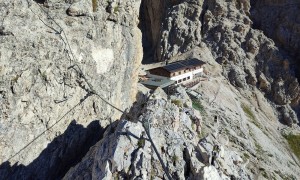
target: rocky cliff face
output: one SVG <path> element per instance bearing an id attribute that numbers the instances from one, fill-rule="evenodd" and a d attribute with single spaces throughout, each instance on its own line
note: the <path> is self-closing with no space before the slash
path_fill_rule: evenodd
<path id="1" fill-rule="evenodd" d="M 288 62 L 291 69 L 295 71 L 299 80 L 300 64 L 299 52 L 300 42 L 300 32 L 299 34 L 300 26 L 300 18 L 299 13 L 300 7 L 299 1 L 251 1 L 251 17 L 254 23 L 253 26 L 255 29 L 259 29 L 263 31 L 267 36 L 273 40 L 283 53 L 284 56 L 289 56 L 290 58 Z"/>
<path id="2" fill-rule="evenodd" d="M 299 12 L 300 6 L 299 1 L 295 0 L 285 1 L 274 1 L 264 0 L 262 1 L 251 1 L 251 16 L 254 22 L 254 28 L 263 30 L 266 35 L 274 40 L 278 46 L 282 48 L 291 54 L 291 55 L 296 57 L 299 56 L 300 40 L 299 42 L 300 33 L 299 35 L 300 25 L 300 15 L 295 12 Z"/>
<path id="3" fill-rule="evenodd" d="M 253 14 L 257 14 L 257 18 L 253 18 L 250 13 L 251 5 L 249 1 L 181 1 L 168 1 L 158 7 L 165 7 L 165 13 L 155 15 L 162 15 L 161 18 L 150 19 L 149 27 L 153 24 L 158 24 L 157 21 L 161 19 L 160 35 L 155 34 L 155 37 L 160 36 L 159 41 L 153 44 L 156 46 L 155 54 L 155 58 L 159 61 L 180 59 L 186 55 L 202 57 L 206 54 L 212 54 L 214 59 L 219 63 L 223 65 L 223 73 L 233 85 L 244 90 L 248 90 L 253 88 L 257 88 L 264 92 L 267 98 L 274 102 L 276 106 L 282 109 L 282 115 L 291 106 L 297 109 L 299 104 L 299 84 L 295 74 L 295 69 L 293 66 L 293 57 L 289 56 L 283 51 L 278 48 L 273 41 L 266 36 L 263 32 L 256 29 L 253 23 L 257 24 L 260 22 L 266 27 L 275 20 L 275 15 L 270 19 L 266 18 L 272 14 L 267 11 L 261 10 L 260 1 L 257 5 L 252 7 Z M 285 39 L 295 37 L 293 42 L 284 47 L 292 46 L 297 49 L 297 46 L 293 46 L 299 38 L 296 29 L 298 23 L 294 23 L 293 18 L 297 16 L 294 11 L 289 11 L 289 17 L 294 14 L 290 24 L 293 24 L 294 29 L 290 31 L 289 35 L 283 35 Z M 148 3 L 148 9 L 152 11 L 160 11 L 157 7 L 151 8 L 154 3 Z M 289 124 L 297 122 L 297 118 L 291 118 L 285 123 Z M 268 28 L 270 32 L 266 34 L 273 34 L 274 28 Z M 283 26 L 290 21 L 284 22 L 279 26 Z M 198 48 L 209 47 L 203 51 Z M 297 52 L 294 48 L 289 50 Z M 268 23 L 263 22 L 268 19 Z M 273 0 L 268 3 L 272 4 Z"/>
<path id="4" fill-rule="evenodd" d="M 0 175 L 0 179 L 51 179 L 62 178 L 109 179 L 113 178 L 162 179 L 170 177 L 174 179 L 264 179 L 291 179 L 299 177 L 299 161 L 291 151 L 281 133 L 299 132 L 297 113 L 299 108 L 300 90 L 295 67 L 299 44 L 297 2 L 282 0 L 245 1 L 227 0 L 160 0 L 109 0 L 105 1 L 91 0 L 15 0 L 0 3 Z M 209 81 L 203 82 L 195 90 L 203 95 L 198 103 L 188 97 L 184 89 L 179 89 L 177 94 L 170 97 L 158 90 L 151 97 L 145 88 L 140 87 L 144 93 L 137 93 L 137 78 L 143 55 L 145 62 L 156 60 L 172 62 L 179 59 L 198 58 L 205 61 Z M 215 165 L 212 167 L 212 155 L 215 144 L 220 147 Z M 269 28 L 273 22 L 277 22 L 275 28 Z M 291 126 L 292 130 L 283 125 Z"/>
<path id="5" fill-rule="evenodd" d="M 89 179 L 268 179 L 272 178 L 279 179 L 294 179 L 299 176 L 299 160 L 286 149 L 286 144 L 277 128 L 281 128 L 280 122 L 273 120 L 274 115 L 269 103 L 265 101 L 260 101 L 258 106 L 251 107 L 248 103 L 249 99 L 245 98 L 229 84 L 220 85 L 226 79 L 216 79 L 210 82 L 203 82 L 201 89 L 203 95 L 200 100 L 190 99 L 184 89 L 177 89 L 177 93 L 168 99 L 166 94 L 161 90 L 156 90 L 148 101 L 139 101 L 134 108 L 141 109 L 137 118 L 118 121 L 111 125 L 106 131 L 102 140 L 92 147 L 89 152 L 79 164 L 69 170 L 64 179 L 84 178 Z M 218 146 L 217 156 L 213 156 L 215 147 Z M 257 96 L 262 97 L 261 93 L 256 91 Z M 214 93 L 218 94 L 212 99 Z M 249 112 L 254 112 L 251 117 Z"/>
<path id="6" fill-rule="evenodd" d="M 190 107 L 187 99 L 176 100 L 182 104 L 175 104 L 166 99 L 166 94 L 162 93 L 156 93 L 155 98 L 147 102 L 142 110 L 137 122 L 129 122 L 125 120 L 117 122 L 108 129 L 103 140 L 93 147 L 83 161 L 67 173 L 64 179 L 84 178 L 93 179 L 162 179 L 171 177 L 173 179 L 230 179 L 229 175 L 243 179 L 251 179 L 242 165 L 242 158 L 235 152 L 221 146 L 221 153 L 222 163 L 227 164 L 227 168 L 226 173 L 220 163 L 217 170 L 215 166 L 210 166 L 211 160 L 211 152 L 215 144 L 219 143 L 215 136 L 210 134 L 199 142 L 200 136 L 202 118 L 199 112 Z M 189 98 L 186 94 L 182 96 Z M 185 104 L 186 108 L 181 107 Z"/>
<path id="7" fill-rule="evenodd" d="M 143 24 L 145 29 L 144 37 L 146 42 L 150 43 L 153 53 L 151 57 L 155 60 L 160 61 L 167 60 L 175 56 L 186 52 L 196 46 L 200 44 L 201 40 L 201 19 L 199 18 L 201 13 L 203 2 L 199 1 L 188 0 L 188 1 L 183 0 L 179 0 L 171 1 L 172 0 L 160 1 L 150 0 L 148 1 L 144 1 L 142 6 L 144 11 L 142 13 L 145 23 Z"/>
<path id="8" fill-rule="evenodd" d="M 1 15 L 0 32 L 0 103 L 1 110 L 0 117 L 0 162 L 2 163 L 8 160 L 12 164 L 17 162 L 26 166 L 41 153 L 54 138 L 62 135 L 73 120 L 85 127 L 96 119 L 103 128 L 122 114 L 119 110 L 125 110 L 135 99 L 138 67 L 142 59 L 141 33 L 137 26 L 139 13 L 140 1 L 94 1 L 98 3 L 93 5 L 91 1 L 67 1 L 59 0 L 37 1 L 14 0 L 0 3 Z M 65 156 L 64 152 L 68 149 L 68 144 L 65 148 L 57 149 L 62 152 L 59 156 Z M 53 158 L 51 166 L 55 166 L 60 160 Z"/>

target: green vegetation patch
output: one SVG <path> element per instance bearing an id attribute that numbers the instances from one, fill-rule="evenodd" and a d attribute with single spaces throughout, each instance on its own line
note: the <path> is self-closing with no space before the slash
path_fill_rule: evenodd
<path id="1" fill-rule="evenodd" d="M 288 142 L 290 147 L 294 153 L 298 158 L 300 161 L 300 135 L 296 135 L 290 134 L 288 135 L 284 135 L 285 139 L 287 139 Z"/>
<path id="2" fill-rule="evenodd" d="M 194 99 L 192 99 L 192 107 L 196 110 L 200 111 L 201 114 L 205 113 L 204 107 L 201 103 L 201 101 Z"/>
<path id="3" fill-rule="evenodd" d="M 175 165 L 178 161 L 179 159 L 177 155 L 176 157 L 175 153 L 172 158 L 172 161 L 174 165 L 175 167 Z"/>
<path id="4" fill-rule="evenodd" d="M 250 118 L 254 121 L 255 121 L 255 117 L 253 113 L 249 107 L 247 105 L 243 104 L 242 103 L 242 108 L 243 110 L 249 118 Z"/>
<path id="5" fill-rule="evenodd" d="M 145 144 L 145 140 L 146 139 L 142 138 L 140 139 L 139 139 L 138 143 L 138 147 L 141 148 L 143 148 Z"/>
<path id="6" fill-rule="evenodd" d="M 264 130 L 263 126 L 259 123 L 255 117 L 255 116 L 251 110 L 250 107 L 246 106 L 248 105 L 242 104 L 242 108 L 245 114 L 250 118 L 252 123 L 258 127 L 260 129 L 261 129 L 264 134 L 269 137 L 268 133 Z"/>
<path id="7" fill-rule="evenodd" d="M 265 169 L 263 168 L 259 168 L 259 169 L 261 172 L 263 177 L 267 179 L 269 179 L 269 177 Z"/>
<path id="8" fill-rule="evenodd" d="M 277 172 L 275 169 L 274 173 L 278 174 L 281 178 L 283 180 L 297 180 L 295 179 L 297 178 L 292 175 L 287 174 L 283 174 L 282 172 L 277 170 Z"/>
<path id="9" fill-rule="evenodd" d="M 258 154 L 259 152 L 259 156 L 260 155 L 264 152 L 263 149 L 259 143 L 255 140 L 254 144 L 255 143 L 256 150 Z"/>
<path id="10" fill-rule="evenodd" d="M 246 153 L 243 154 L 245 159 L 249 159 L 250 157 L 250 155 Z"/>

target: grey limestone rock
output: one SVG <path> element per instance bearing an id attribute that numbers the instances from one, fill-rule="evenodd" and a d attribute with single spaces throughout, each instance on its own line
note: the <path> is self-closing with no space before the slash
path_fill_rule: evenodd
<path id="1" fill-rule="evenodd" d="M 74 1 L 50 0 L 46 3 L 30 0 L 26 1 L 15 0 L 13 1 L 5 1 L 0 3 L 1 27 L 1 34 L 13 33 L 13 35 L 0 35 L 0 119 L 1 128 L 0 135 L 1 142 L 0 147 L 0 163 L 7 161 L 12 165 L 17 162 L 26 165 L 36 159 L 52 140 L 64 132 L 73 120 L 86 127 L 94 120 L 98 120 L 103 128 L 121 116 L 123 111 L 133 103 L 136 97 L 138 74 L 137 70 L 142 60 L 141 32 L 138 28 L 138 20 L 140 1 L 128 0 L 119 2 L 118 22 L 113 22 L 107 19 L 111 15 L 105 10 L 109 4 L 105 1 L 98 1 L 98 11 L 91 12 L 92 6 L 91 1 Z M 68 16 L 66 12 L 69 7 L 69 12 L 76 16 Z M 89 16 L 77 16 L 84 14 Z"/>
<path id="2" fill-rule="evenodd" d="M 68 179 L 88 177 L 92 177 L 92 179 L 103 179 L 116 178 L 123 179 L 127 178 L 154 179 L 164 179 L 168 172 L 173 179 L 199 179 L 216 178 L 229 179 L 228 173 L 233 175 L 237 178 L 249 179 L 247 173 L 242 175 L 238 172 L 246 172 L 241 165 L 243 161 L 239 154 L 222 146 L 219 157 L 216 167 L 211 165 L 213 146 L 221 143 L 214 136 L 210 134 L 202 139 L 199 138 L 196 131 L 191 126 L 191 121 L 184 111 L 179 112 L 175 104 L 163 99 L 153 99 L 148 101 L 137 123 L 124 120 L 116 122 L 107 129 L 103 139 L 97 143 L 83 159 L 81 162 L 74 167 L 65 175 L 64 179 Z M 165 172 L 160 160 L 160 158 L 168 171 Z M 150 138 L 145 132 L 149 130 Z"/>
<path id="3" fill-rule="evenodd" d="M 0 179 L 27 179 L 34 177 L 41 179 L 100 179 L 166 179 L 168 174 L 174 179 L 253 179 L 263 177 L 264 172 L 270 177 L 274 175 L 277 179 L 284 177 L 277 170 L 283 170 L 292 175 L 299 175 L 297 160 L 293 159 L 282 136 L 276 131 L 284 126 L 278 123 L 277 119 L 292 128 L 298 120 L 295 111 L 299 109 L 300 89 L 295 68 L 297 61 L 299 45 L 299 15 L 295 13 L 299 8 L 296 0 L 229 1 L 211 0 L 146 0 L 109 0 L 105 1 L 77 0 L 14 0 L 0 2 L 0 175 Z M 183 88 L 177 88 L 178 93 L 170 98 L 159 88 L 151 95 L 150 90 L 141 86 L 137 88 L 138 74 L 143 56 L 151 56 L 151 60 L 168 61 L 197 57 L 207 62 L 205 71 L 207 79 L 201 83 L 201 107 L 199 112 L 192 108 L 192 101 Z M 215 145 L 219 145 L 220 149 L 215 166 L 211 165 Z M 220 117 L 216 123 L 211 117 Z M 274 22 L 277 27 L 270 26 Z"/>
<path id="4" fill-rule="evenodd" d="M 93 9 L 92 6 L 92 1 L 80 0 L 82 1 L 76 2 L 74 3 L 70 5 L 70 6 L 67 10 L 67 14 L 71 16 L 86 16 L 91 14 Z"/>
<path id="5" fill-rule="evenodd" d="M 186 92 L 184 88 L 185 87 L 180 86 L 176 88 L 176 92 L 175 94 L 170 96 L 171 101 L 177 101 L 181 106 L 186 107 L 192 107 L 192 101 Z"/>
<path id="6" fill-rule="evenodd" d="M 297 122 L 297 117 L 295 113 L 291 108 L 292 107 L 286 106 L 282 106 L 278 108 L 280 113 L 281 113 L 282 119 L 284 124 L 287 124 L 289 126 L 293 126 L 291 125 Z"/>
<path id="7" fill-rule="evenodd" d="M 251 11 L 251 16 L 253 19 L 255 28 L 263 30 L 266 35 L 274 40 L 277 44 L 279 46 L 289 52 L 295 59 L 296 61 L 300 60 L 295 56 L 299 55 L 300 42 L 299 39 L 300 17 L 298 13 L 299 9 L 299 1 L 295 0 L 283 1 L 274 1 L 266 0 L 258 1 L 257 0 L 250 2 L 253 7 Z"/>

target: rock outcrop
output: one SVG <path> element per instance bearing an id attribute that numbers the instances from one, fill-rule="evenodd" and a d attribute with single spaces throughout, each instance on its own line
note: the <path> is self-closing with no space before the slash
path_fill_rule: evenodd
<path id="1" fill-rule="evenodd" d="M 207 10 L 204 10 L 203 33 L 204 42 L 211 48 L 212 53 L 218 62 L 223 65 L 223 73 L 228 79 L 234 85 L 245 90 L 254 87 L 258 88 L 265 93 L 267 98 L 274 102 L 277 105 L 289 105 L 298 106 L 299 98 L 299 84 L 297 79 L 294 75 L 293 67 L 288 66 L 292 58 L 286 57 L 284 53 L 277 48 L 272 40 L 267 38 L 262 32 L 252 28 L 252 22 L 249 16 L 250 6 L 249 2 L 245 1 L 241 1 L 235 4 L 231 2 L 210 1 L 205 5 Z"/>
<path id="2" fill-rule="evenodd" d="M 270 38 L 271 38 L 280 49 L 282 51 L 284 51 L 282 60 L 283 58 L 282 68 L 288 69 L 289 68 L 296 72 L 295 74 L 299 82 L 300 66 L 300 56 L 299 52 L 300 42 L 300 36 L 299 32 L 300 28 L 300 17 L 299 13 L 300 6 L 299 1 L 295 0 L 285 1 L 275 1 L 263 0 L 261 1 L 251 1 L 251 17 L 253 21 L 253 28 L 261 30 Z M 299 110 L 299 106 L 297 106 L 299 102 L 299 98 L 296 98 L 292 103 L 293 109 Z M 295 83 L 288 88 L 292 89 L 295 88 Z M 286 58 L 288 54 L 290 58 Z M 282 94 L 285 92 L 279 92 Z"/>
<path id="3" fill-rule="evenodd" d="M 267 179 L 272 178 L 279 179 L 288 178 L 293 179 L 299 176 L 299 162 L 288 150 L 282 136 L 277 129 L 281 126 L 278 121 L 269 120 L 272 116 L 266 116 L 272 108 L 267 102 L 260 102 L 260 108 L 254 110 L 254 108 L 248 109 L 248 99 L 241 97 L 239 91 L 232 91 L 233 86 L 229 84 L 223 84 L 213 101 L 211 94 L 219 87 L 217 82 L 203 82 L 202 91 L 203 95 L 200 99 L 180 98 L 185 96 L 186 92 L 179 87 L 176 97 L 165 98 L 166 94 L 160 90 L 155 91 L 148 101 L 138 103 L 141 109 L 137 117 L 129 120 L 124 119 L 113 123 L 105 132 L 102 140 L 92 147 L 82 161 L 66 173 L 64 179 L 84 178 L 91 179 L 229 179 Z M 189 101 L 193 101 L 193 107 L 189 106 Z M 257 90 L 258 96 L 262 96 Z M 241 102 L 237 102 L 238 97 Z M 251 114 L 255 110 L 255 115 Z"/>
<path id="4" fill-rule="evenodd" d="M 295 0 L 283 1 L 259 0 L 255 0 L 251 1 L 251 11 L 251 17 L 254 22 L 254 28 L 258 29 L 263 30 L 266 35 L 274 40 L 278 46 L 284 49 L 288 52 L 294 57 L 299 56 L 300 40 L 300 36 L 299 32 L 300 28 L 300 17 L 299 13 L 300 5 L 299 1 Z"/>
<path id="5" fill-rule="evenodd" d="M 177 104 L 172 103 L 168 100 L 156 98 L 148 101 L 142 110 L 142 113 L 136 122 L 131 122 L 127 120 L 123 120 L 116 122 L 108 128 L 103 139 L 92 148 L 85 158 L 76 166 L 67 173 L 64 179 L 84 178 L 93 179 L 110 179 L 114 178 L 121 179 L 163 179 L 168 178 L 168 174 L 172 179 L 230 179 L 229 174 L 233 177 L 244 179 L 250 179 L 243 166 L 241 166 L 243 161 L 238 154 L 222 146 L 215 137 L 210 134 L 206 137 L 200 140 L 199 134 L 193 126 L 195 125 L 195 119 L 201 119 L 201 114 L 196 115 L 194 109 L 190 107 L 184 108 Z M 215 166 L 211 166 L 213 146 L 217 144 L 221 146 L 220 158 L 215 161 L 226 164 L 226 173 L 221 164 Z"/>
<path id="6" fill-rule="evenodd" d="M 86 126 L 96 119 L 103 129 L 112 121 L 120 117 L 125 109 L 135 101 L 138 68 L 142 59 L 141 33 L 137 26 L 139 13 L 140 1 L 130 0 L 120 1 L 97 1 L 97 10 L 93 13 L 92 1 L 76 0 L 77 2 L 60 0 L 35 1 L 31 0 L 26 1 L 14 0 L 0 3 L 1 24 L 0 33 L 0 112 L 0 162 L 2 163 L 8 160 L 13 165 L 16 161 L 26 166 L 36 158 L 47 145 L 56 137 L 64 132 L 73 119 L 79 124 Z M 109 6 L 113 6 L 114 11 L 109 11 Z"/>

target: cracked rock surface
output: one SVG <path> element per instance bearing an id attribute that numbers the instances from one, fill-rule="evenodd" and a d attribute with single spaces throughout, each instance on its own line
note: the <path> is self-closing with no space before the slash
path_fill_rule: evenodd
<path id="1" fill-rule="evenodd" d="M 109 12 L 105 9 L 115 2 L 111 1 L 99 2 L 97 6 L 97 11 L 93 12 L 91 2 L 82 0 L 74 2 L 61 0 L 48 0 L 44 5 L 41 1 L 25 0 L 14 0 L 0 2 L 1 25 L 0 30 L 0 157 L 0 163 L 9 160 L 12 165 L 16 162 L 26 165 L 33 161 L 54 138 L 64 133 L 72 120 L 86 127 L 93 121 L 97 120 L 101 127 L 105 127 L 121 115 L 124 110 L 134 101 L 136 93 L 137 75 L 137 70 L 142 58 L 141 32 L 137 27 L 140 1 L 127 0 L 118 3 L 118 12 Z M 116 17 L 111 20 L 111 16 Z"/>

